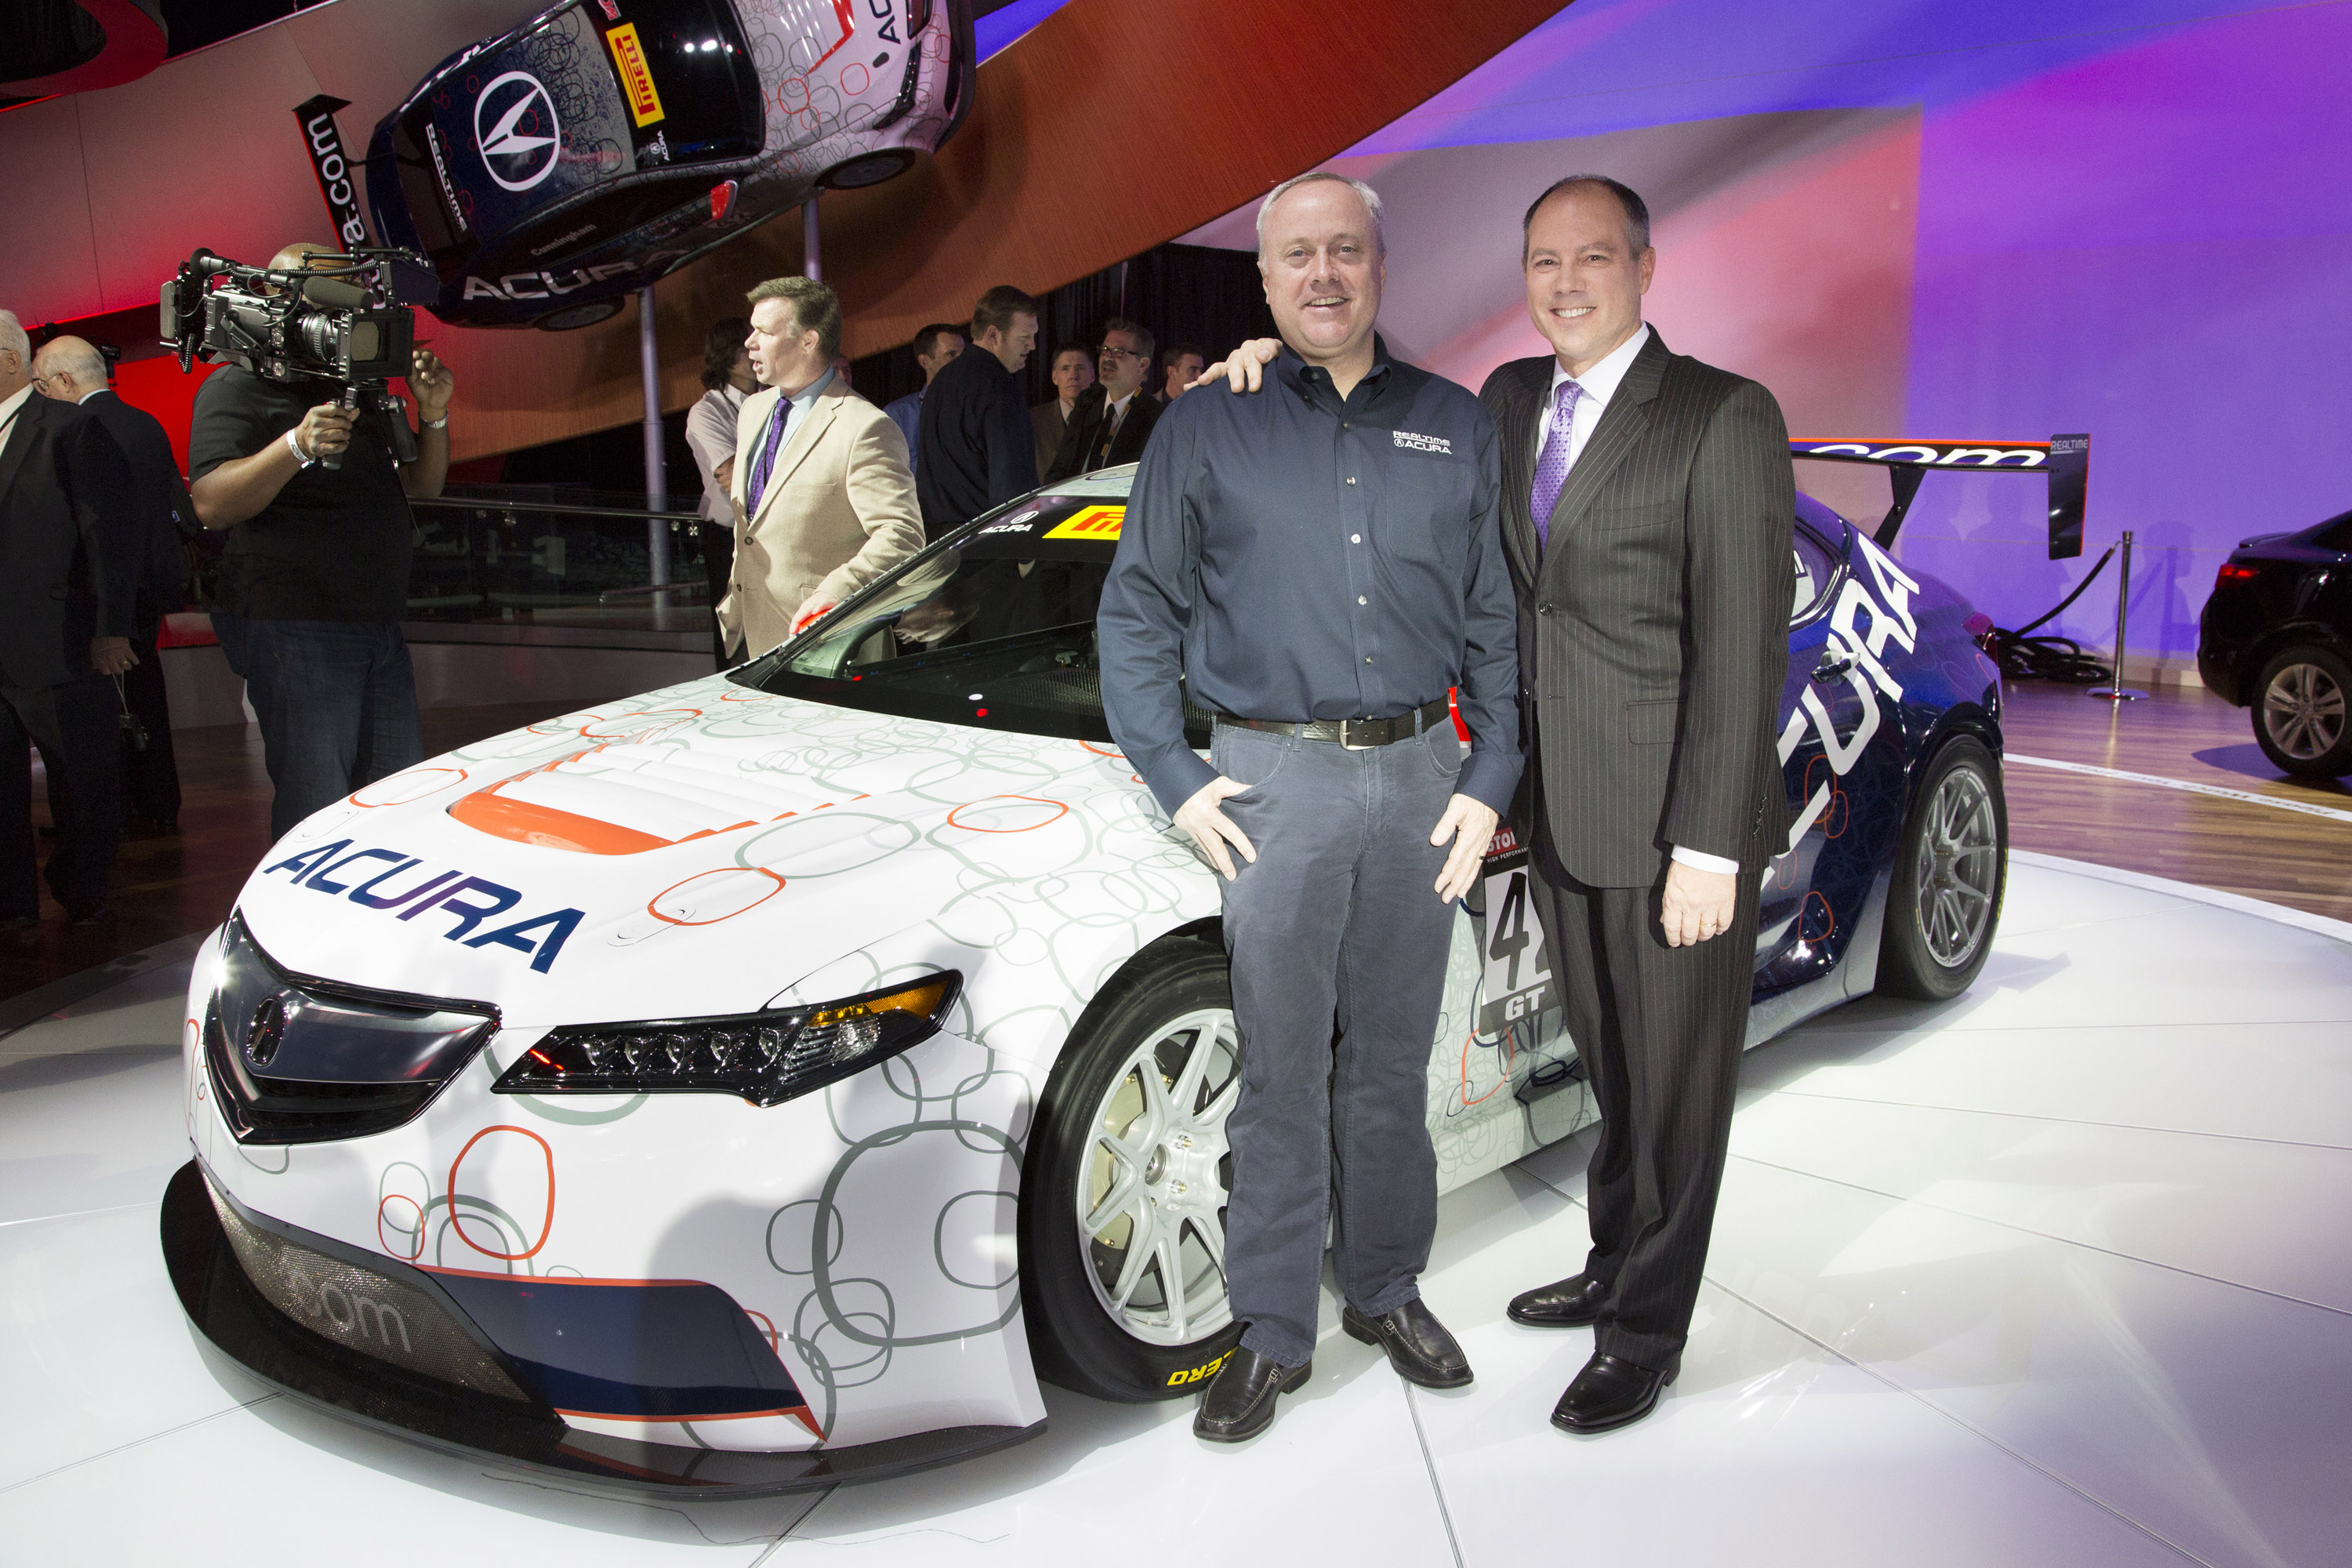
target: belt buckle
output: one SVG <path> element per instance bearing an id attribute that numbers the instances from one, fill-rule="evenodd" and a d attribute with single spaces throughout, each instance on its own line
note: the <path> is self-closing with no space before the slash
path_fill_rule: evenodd
<path id="1" fill-rule="evenodd" d="M 1360 721 L 1351 720 L 1341 720 L 1339 726 L 1339 742 L 1344 750 L 1354 752 L 1363 752 L 1378 748 L 1372 744 L 1356 744 L 1349 740 L 1350 727 Z"/>

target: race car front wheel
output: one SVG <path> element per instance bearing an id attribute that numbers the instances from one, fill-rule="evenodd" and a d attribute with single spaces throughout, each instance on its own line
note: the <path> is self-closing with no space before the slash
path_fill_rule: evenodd
<path id="1" fill-rule="evenodd" d="M 1020 1215 L 1024 1306 L 1034 1358 L 1041 1375 L 1065 1387 L 1108 1400 L 1139 1402 L 1194 1393 L 1236 1342 L 1223 1267 L 1227 1151 L 1223 1126 L 1239 1091 L 1239 1054 L 1224 952 L 1208 941 L 1176 937 L 1154 945 L 1097 997 L 1063 1050 L 1045 1090 L 1026 1163 Z"/>
<path id="2" fill-rule="evenodd" d="M 2274 766 L 2292 776 L 2331 780 L 2352 773 L 2352 717 L 2347 714 L 2347 700 L 2352 700 L 2352 667 L 2327 648 L 2306 646 L 2287 649 L 2267 662 L 2254 690 L 2253 726 L 2260 747 Z"/>
<path id="3" fill-rule="evenodd" d="M 1958 736 L 1936 752 L 1915 795 L 1892 872 L 1876 984 L 1881 994 L 1922 1000 L 1944 1000 L 1958 995 L 1972 983 L 1990 951 L 2004 896 L 2010 838 L 2000 768 L 1986 744 L 1971 736 Z"/>

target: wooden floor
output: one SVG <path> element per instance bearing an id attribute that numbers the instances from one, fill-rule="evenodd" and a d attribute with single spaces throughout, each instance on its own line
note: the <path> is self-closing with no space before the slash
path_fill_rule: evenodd
<path id="1" fill-rule="evenodd" d="M 2066 773 L 2012 763 L 2004 772 L 2013 846 L 2203 885 L 2352 921 L 2352 823 L 2125 781 Z M 0 936 L 0 1000 L 11 998 L 147 947 L 218 923 L 268 843 L 268 786 L 257 738 L 237 726 L 175 733 L 184 798 L 178 837 L 125 842 L 116 861 L 110 918 L 94 928 L 70 929 L 45 893 L 44 923 L 33 932 Z M 2114 708 L 2068 689 L 2027 682 L 2011 687 L 2004 730 L 2009 752 L 2352 809 L 2352 790 L 2289 783 L 2270 767 L 2252 740 L 2248 716 L 2200 689 L 2160 689 L 2148 700 Z M 423 718 L 428 755 L 552 715 L 560 704 L 429 710 Z"/>

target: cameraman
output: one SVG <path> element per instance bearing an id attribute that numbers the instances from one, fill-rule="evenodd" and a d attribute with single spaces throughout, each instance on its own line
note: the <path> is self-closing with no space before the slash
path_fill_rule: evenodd
<path id="1" fill-rule="evenodd" d="M 341 406 L 341 384 L 330 381 L 276 382 L 228 364 L 206 378 L 195 398 L 189 451 L 194 505 L 204 526 L 229 533 L 212 620 L 233 670 L 243 678 L 262 729 L 267 765 L 275 788 L 272 837 L 357 788 L 422 760 L 413 668 L 402 632 L 414 540 L 407 499 L 440 493 L 448 464 L 447 411 L 453 377 L 430 351 L 418 349 L 408 381 L 420 417 L 415 462 L 394 462 L 391 414 Z M 279 251 L 271 268 L 333 268 L 334 247 L 303 243 Z M 319 461 L 339 453 L 339 468 Z"/>

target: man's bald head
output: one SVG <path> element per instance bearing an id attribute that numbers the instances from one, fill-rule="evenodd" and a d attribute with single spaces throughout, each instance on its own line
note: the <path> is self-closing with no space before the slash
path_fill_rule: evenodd
<path id="1" fill-rule="evenodd" d="M 84 339 L 63 335 L 46 343 L 33 356 L 33 374 L 44 395 L 70 404 L 107 386 L 106 364 L 100 351 Z"/>
<path id="2" fill-rule="evenodd" d="M 314 258 L 339 257 L 345 253 L 339 245 L 321 242 L 299 242 L 284 247 L 270 259 L 269 269 L 310 269 L 314 264 Z"/>

